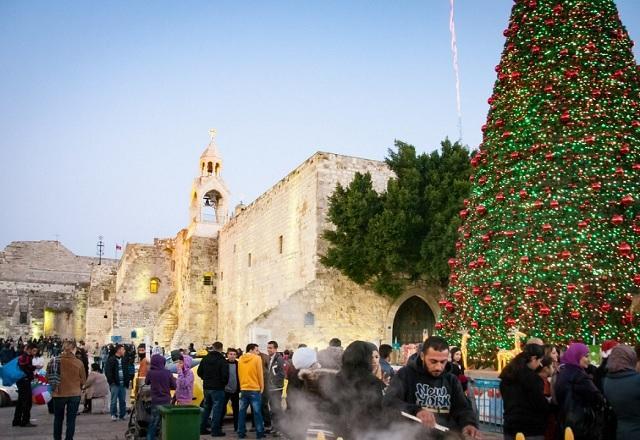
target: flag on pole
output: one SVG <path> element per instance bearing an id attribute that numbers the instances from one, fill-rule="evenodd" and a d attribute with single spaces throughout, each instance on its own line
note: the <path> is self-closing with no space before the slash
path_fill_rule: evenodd
<path id="1" fill-rule="evenodd" d="M 122 246 L 118 244 L 116 244 L 115 247 L 116 250 L 122 250 Z"/>

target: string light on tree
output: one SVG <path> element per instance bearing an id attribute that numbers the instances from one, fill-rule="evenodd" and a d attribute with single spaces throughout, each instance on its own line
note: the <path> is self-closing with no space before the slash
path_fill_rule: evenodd
<path id="1" fill-rule="evenodd" d="M 506 39 L 492 95 L 487 101 L 490 107 L 479 150 L 472 159 L 472 193 L 460 214 L 463 223 L 456 257 L 448 261 L 451 269 L 450 286 L 439 326 L 454 341 L 461 326 L 471 329 L 468 349 L 471 360 L 490 365 L 498 348 L 508 349 L 513 343 L 507 332 L 517 326 L 528 334 L 556 342 L 614 338 L 631 342 L 640 338 L 639 316 L 630 309 L 633 298 L 640 294 L 640 268 L 636 255 L 640 254 L 640 206 L 635 195 L 640 193 L 640 76 L 631 50 L 633 44 L 621 22 L 613 0 L 516 0 L 505 34 Z"/>

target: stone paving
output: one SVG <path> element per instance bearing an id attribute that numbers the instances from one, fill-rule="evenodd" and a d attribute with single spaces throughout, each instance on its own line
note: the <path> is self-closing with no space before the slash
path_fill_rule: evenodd
<path id="1" fill-rule="evenodd" d="M 11 426 L 14 411 L 14 407 L 0 408 L 0 439 L 43 440 L 52 438 L 53 422 L 53 415 L 48 414 L 46 406 L 34 405 L 32 411 L 32 422 L 38 426 L 30 428 L 20 428 Z M 85 414 L 79 414 L 76 420 L 75 440 L 124 440 L 129 420 L 113 422 L 108 414 L 101 415 Z M 238 438 L 232 430 L 229 419 L 225 427 L 226 434 L 225 439 L 234 440 Z M 502 440 L 502 434 L 484 433 L 485 440 Z M 255 438 L 255 433 L 248 433 L 247 439 Z M 201 439 L 211 439 L 211 436 L 203 435 Z"/>

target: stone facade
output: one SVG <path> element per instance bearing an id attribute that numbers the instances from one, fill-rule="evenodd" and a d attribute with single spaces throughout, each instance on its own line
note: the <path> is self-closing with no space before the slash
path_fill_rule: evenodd
<path id="1" fill-rule="evenodd" d="M 285 346 L 294 347 L 303 342 L 313 346 L 323 347 L 331 337 L 340 337 L 346 341 L 362 339 L 378 342 L 385 339 L 385 318 L 392 302 L 353 283 L 335 271 L 323 267 L 319 260 L 327 245 L 322 238 L 322 232 L 332 226 L 327 220 L 328 200 L 338 183 L 348 185 L 356 172 L 371 172 L 375 190 L 382 191 L 392 174 L 385 163 L 327 153 L 316 153 L 272 188 L 240 212 L 220 230 L 220 260 L 219 320 L 227 324 L 219 328 L 221 339 L 232 345 L 241 345 L 250 340 L 278 339 Z"/>
<path id="2" fill-rule="evenodd" d="M 12 242 L 0 254 L 0 297 L 4 300 L 0 301 L 0 332 L 5 336 L 56 335 L 81 339 L 85 336 L 87 301 L 92 274 L 99 260 L 93 258 L 76 256 L 57 241 L 37 241 L 33 242 Z M 114 261 L 103 260 L 106 266 Z"/>
<path id="3" fill-rule="evenodd" d="M 322 266 L 319 258 L 328 249 L 322 231 L 333 227 L 327 219 L 329 198 L 338 184 L 348 185 L 356 172 L 370 172 L 375 190 L 383 191 L 392 173 L 383 162 L 319 152 L 312 156 L 248 206 L 239 206 L 230 219 L 227 211 L 229 192 L 221 176 L 222 164 L 212 133 L 212 140 L 200 158 L 188 205 L 190 223 L 173 238 L 155 239 L 153 244 L 127 244 L 119 262 L 108 260 L 99 266 L 93 258 L 77 257 L 56 242 L 15 242 L 0 254 L 0 291 L 8 300 L 0 304 L 0 328 L 13 334 L 52 333 L 86 339 L 89 344 L 108 342 L 114 335 L 125 341 L 142 342 L 146 337 L 168 348 L 184 347 L 192 342 L 199 347 L 220 339 L 227 346 L 243 346 L 252 340 L 263 345 L 270 339 L 279 340 L 283 349 L 303 343 L 322 348 L 331 337 L 339 337 L 345 342 L 360 339 L 376 342 L 391 342 L 394 320 L 401 303 L 417 295 L 438 316 L 437 298 L 440 292 L 410 291 L 394 302 L 348 280 L 336 271 Z"/>

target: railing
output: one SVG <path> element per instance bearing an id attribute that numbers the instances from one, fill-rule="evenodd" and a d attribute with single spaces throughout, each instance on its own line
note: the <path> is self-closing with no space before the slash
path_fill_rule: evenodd
<path id="1" fill-rule="evenodd" d="M 477 418 L 480 423 L 483 430 L 491 432 L 502 432 L 503 418 L 503 403 L 501 394 L 499 389 L 500 379 L 476 379 L 469 385 L 468 394 L 472 402 Z"/>

